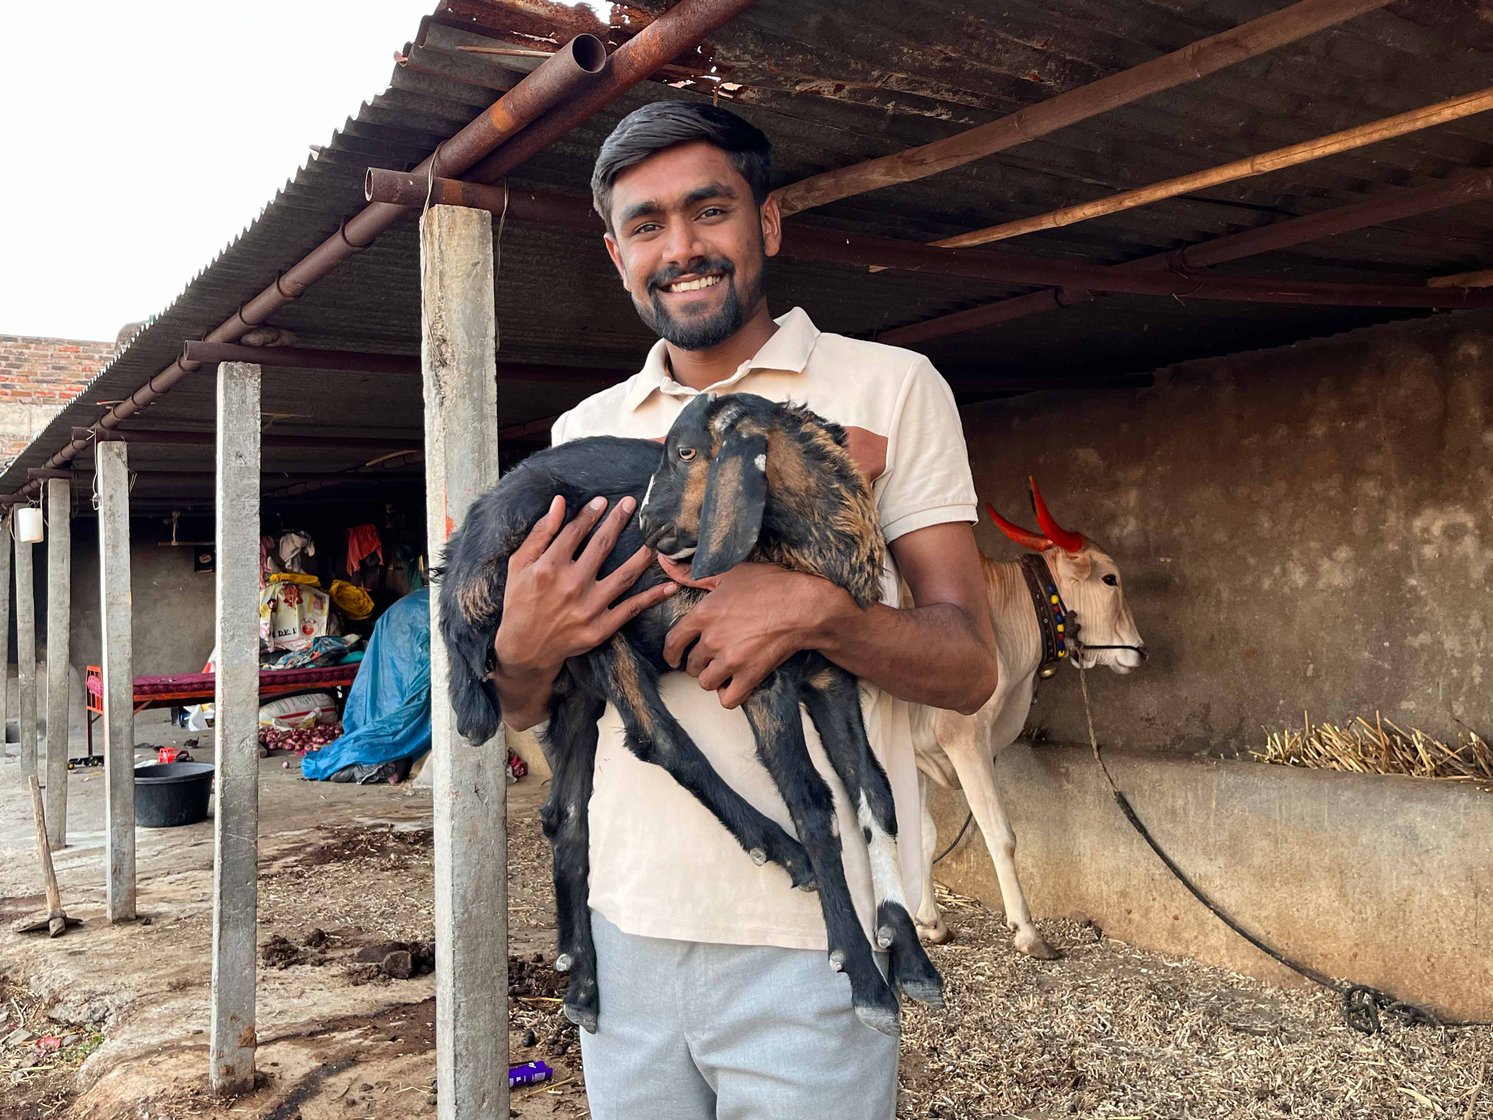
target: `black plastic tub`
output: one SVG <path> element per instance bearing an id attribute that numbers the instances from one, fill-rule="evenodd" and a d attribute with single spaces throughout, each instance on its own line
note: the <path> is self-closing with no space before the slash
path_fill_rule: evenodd
<path id="1" fill-rule="evenodd" d="M 206 819 L 214 772 L 213 764 L 196 762 L 176 762 L 138 767 L 135 771 L 135 815 L 137 824 L 144 827 L 173 827 L 197 823 Z"/>

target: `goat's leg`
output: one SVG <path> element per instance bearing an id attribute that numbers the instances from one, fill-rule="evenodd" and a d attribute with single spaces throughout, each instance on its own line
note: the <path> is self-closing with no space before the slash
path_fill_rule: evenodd
<path id="1" fill-rule="evenodd" d="M 818 886 L 827 933 L 830 965 L 848 976 L 854 1013 L 867 1025 L 890 1036 L 898 1033 L 898 1004 L 877 967 L 870 946 L 862 932 L 844 874 L 832 792 L 811 762 L 803 732 L 797 674 L 780 669 L 762 683 L 743 705 L 754 734 L 758 755 L 781 793 L 812 866 Z"/>
<path id="2" fill-rule="evenodd" d="M 589 855 L 588 807 L 592 792 L 598 726 L 604 707 L 600 699 L 572 690 L 560 696 L 553 706 L 550 723 L 539 737 L 552 772 L 549 797 L 540 813 L 543 829 L 551 844 L 558 933 L 557 970 L 571 974 L 563 1009 L 568 1019 L 594 1034 L 599 1010 L 596 964 L 588 901 Z"/>
<path id="3" fill-rule="evenodd" d="M 721 823 L 758 866 L 770 861 L 784 868 L 795 888 L 815 890 L 812 867 L 802 845 L 738 794 L 718 774 L 661 701 L 653 669 L 619 634 L 584 659 L 598 687 L 604 688 L 619 713 L 627 733 L 627 746 L 638 759 L 661 766 L 683 787 L 694 795 Z"/>
<path id="4" fill-rule="evenodd" d="M 879 947 L 889 951 L 891 981 L 904 994 L 934 1006 L 943 1006 L 943 981 L 926 954 L 910 915 L 901 876 L 897 845 L 897 825 L 892 790 L 884 769 L 871 748 L 864 724 L 856 679 L 839 667 L 827 664 L 804 677 L 803 700 L 819 732 L 828 757 L 857 808 L 857 818 L 867 845 L 876 904 L 875 935 Z"/>

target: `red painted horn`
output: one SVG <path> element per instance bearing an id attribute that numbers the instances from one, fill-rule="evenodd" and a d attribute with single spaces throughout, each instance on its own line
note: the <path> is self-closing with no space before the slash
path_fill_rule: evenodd
<path id="1" fill-rule="evenodd" d="M 986 510 L 996 525 L 1006 536 L 1019 545 L 1038 551 L 1045 551 L 1053 546 L 1053 541 L 1023 528 L 1003 518 L 996 510 L 992 504 L 986 503 Z"/>
<path id="2" fill-rule="evenodd" d="M 1082 534 L 1065 530 L 1055 521 L 1042 498 L 1034 477 L 1029 476 L 1034 508 L 1039 526 L 1053 544 L 1067 552 L 1075 553 L 1081 550 L 1086 542 Z"/>

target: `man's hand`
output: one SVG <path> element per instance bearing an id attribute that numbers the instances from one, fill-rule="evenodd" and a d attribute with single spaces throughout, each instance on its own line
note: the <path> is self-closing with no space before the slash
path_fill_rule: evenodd
<path id="1" fill-rule="evenodd" d="M 558 497 L 509 560 L 502 619 L 493 645 L 498 667 L 494 673 L 506 722 L 517 729 L 532 726 L 546 718 L 550 690 L 565 660 L 601 645 L 631 619 L 677 592 L 677 585 L 667 582 L 617 601 L 653 562 L 656 554 L 645 546 L 604 579 L 597 575 L 635 509 L 636 501 L 630 496 L 620 500 L 577 558 L 576 551 L 606 510 L 606 499 L 597 497 L 566 524 L 564 500 Z"/>
<path id="2" fill-rule="evenodd" d="M 764 678 L 796 652 L 814 646 L 814 635 L 829 616 L 858 612 L 847 592 L 821 577 L 791 572 L 771 564 L 743 563 L 701 585 L 710 587 L 710 593 L 670 630 L 663 650 L 666 661 L 696 677 L 702 688 L 718 692 L 723 708 L 737 708 Z M 677 567 L 665 564 L 665 571 L 686 583 Z"/>

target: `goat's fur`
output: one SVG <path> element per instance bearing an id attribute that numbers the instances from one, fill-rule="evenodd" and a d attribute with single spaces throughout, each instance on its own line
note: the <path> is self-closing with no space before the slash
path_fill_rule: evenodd
<path id="1" fill-rule="evenodd" d="M 855 678 L 811 650 L 796 654 L 766 679 L 743 704 L 759 753 L 789 808 L 799 841 L 754 809 L 721 780 L 659 699 L 658 677 L 669 669 L 661 654 L 668 629 L 705 594 L 683 587 L 674 597 L 640 615 L 601 647 L 567 661 L 554 690 L 542 743 L 554 775 L 542 821 L 553 848 L 560 966 L 572 971 L 564 1009 L 572 1020 L 594 1031 L 598 1005 L 587 896 L 589 830 L 586 819 L 600 716 L 607 701 L 619 710 L 633 754 L 662 766 L 716 816 L 754 861 L 780 864 L 796 887 L 818 889 L 828 933 L 830 963 L 850 978 L 853 1008 L 867 1025 L 895 1034 L 899 1009 L 860 930 L 843 870 L 831 791 L 810 761 L 802 729 L 800 702 L 814 721 L 829 758 L 854 805 L 870 852 L 877 906 L 876 938 L 889 953 L 889 978 L 905 995 L 939 1004 L 943 984 L 918 941 L 897 874 L 896 823 L 889 783 L 866 738 Z M 441 632 L 452 660 L 452 697 L 459 731 L 474 744 L 491 739 L 501 718 L 496 691 L 488 680 L 510 557 L 559 493 L 572 517 L 596 494 L 614 503 L 629 494 L 639 500 L 638 517 L 625 530 L 602 569 L 610 572 L 645 543 L 678 560 L 690 557 L 695 579 L 718 574 L 744 560 L 764 561 L 831 579 L 863 606 L 877 600 L 885 550 L 869 489 L 845 449 L 844 431 L 802 408 L 741 394 L 697 397 L 680 414 L 664 443 L 607 437 L 576 440 L 531 456 L 475 503 L 465 524 L 451 538 L 440 589 Z M 666 578 L 655 565 L 629 591 L 633 594 Z"/>

